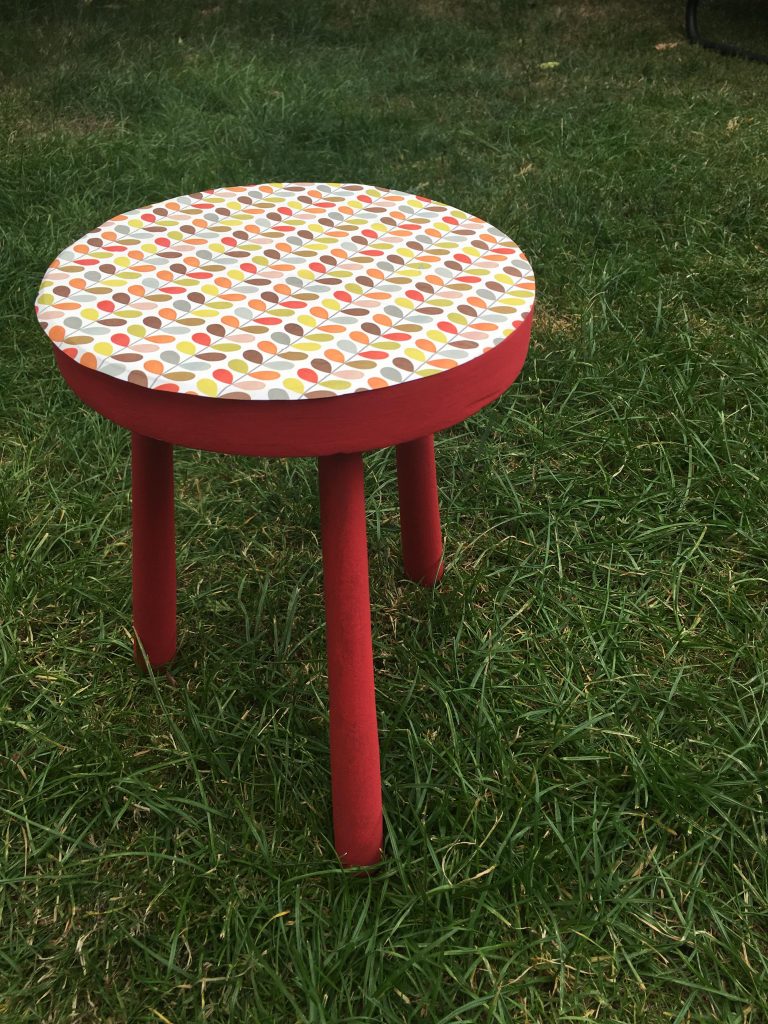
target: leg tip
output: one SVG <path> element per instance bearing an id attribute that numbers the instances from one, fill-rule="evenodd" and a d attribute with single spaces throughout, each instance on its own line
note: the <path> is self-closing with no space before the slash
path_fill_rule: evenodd
<path id="1" fill-rule="evenodd" d="M 145 652 L 134 638 L 133 649 L 133 655 L 134 661 L 138 668 L 144 673 L 148 673 L 150 670 L 155 671 L 164 667 L 170 663 L 174 658 L 176 654 L 176 646 L 155 652 Z"/>
<path id="2" fill-rule="evenodd" d="M 436 561 L 425 567 L 424 565 L 415 566 L 404 565 L 406 576 L 414 582 L 424 587 L 433 587 L 443 578 L 445 565 L 442 556 Z"/>
<path id="3" fill-rule="evenodd" d="M 375 848 L 359 849 L 341 852 L 336 849 L 341 865 L 351 873 L 361 877 L 376 873 L 380 868 L 383 855 L 382 846 L 380 842 Z"/>
<path id="4" fill-rule="evenodd" d="M 334 846 L 341 865 L 348 869 L 359 869 L 361 874 L 371 873 L 377 869 L 382 859 L 384 842 L 383 821 L 379 810 L 379 823 L 368 821 L 368 827 L 360 820 L 334 824 Z"/>

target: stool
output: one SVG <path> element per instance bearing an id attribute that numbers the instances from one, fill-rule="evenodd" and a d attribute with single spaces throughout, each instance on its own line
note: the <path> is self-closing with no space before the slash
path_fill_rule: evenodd
<path id="1" fill-rule="evenodd" d="M 362 867 L 378 862 L 382 844 L 381 780 L 374 688 L 362 452 L 396 445 L 403 561 L 407 577 L 428 587 L 444 572 L 433 437 L 496 399 L 516 379 L 527 353 L 534 300 L 534 277 L 525 256 L 506 235 L 478 218 L 418 195 L 358 184 L 322 183 L 271 183 L 198 192 L 116 216 L 63 251 L 47 270 L 35 307 L 65 381 L 86 404 L 132 433 L 133 610 L 136 660 L 156 668 L 170 661 L 176 651 L 176 581 L 173 494 L 173 446 L 263 457 L 315 456 L 318 461 L 327 648 L 334 845 L 343 864 Z"/>

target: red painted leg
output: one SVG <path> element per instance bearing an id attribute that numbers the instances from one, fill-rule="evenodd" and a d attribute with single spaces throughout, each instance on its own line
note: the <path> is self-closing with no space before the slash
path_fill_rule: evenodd
<path id="1" fill-rule="evenodd" d="M 176 651 L 176 581 L 173 491 L 173 447 L 167 443 L 132 433 L 132 514 L 133 536 L 133 617 L 135 633 L 140 639 L 151 665 L 156 668 L 171 660 Z M 137 663 L 144 666 L 144 660 L 138 644 L 134 643 L 134 653 Z"/>
<path id="2" fill-rule="evenodd" d="M 403 561 L 405 571 L 409 578 L 425 586 L 432 586 L 443 576 L 442 542 L 438 499 L 433 437 L 429 435 L 397 446 L 396 451 Z"/>
<path id="3" fill-rule="evenodd" d="M 330 721 L 330 742 L 334 835 L 335 847 L 343 863 L 350 866 L 371 866 L 379 861 L 383 837 L 380 767 L 372 652 L 368 566 L 362 457 L 358 453 L 320 457 L 319 462 L 320 501 L 326 618 Z"/>

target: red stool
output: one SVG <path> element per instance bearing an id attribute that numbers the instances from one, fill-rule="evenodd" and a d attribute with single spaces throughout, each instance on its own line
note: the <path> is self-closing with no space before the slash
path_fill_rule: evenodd
<path id="1" fill-rule="evenodd" d="M 381 785 L 373 671 L 362 455 L 364 451 L 396 445 L 404 568 L 409 578 L 430 587 L 443 575 L 442 548 L 432 435 L 463 420 L 499 396 L 517 377 L 527 352 L 534 299 L 534 278 L 526 258 L 509 238 L 480 219 L 422 197 L 358 184 L 276 183 L 199 192 L 115 217 L 65 250 L 51 265 L 41 286 L 36 308 L 66 382 L 87 405 L 132 432 L 133 602 L 137 661 L 161 667 L 176 650 L 176 582 L 173 501 L 173 445 L 250 456 L 318 457 L 327 638 L 334 838 L 342 863 L 363 867 L 379 861 L 382 842 Z"/>

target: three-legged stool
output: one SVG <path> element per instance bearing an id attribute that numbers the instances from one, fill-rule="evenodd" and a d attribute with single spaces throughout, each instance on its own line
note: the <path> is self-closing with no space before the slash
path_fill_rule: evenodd
<path id="1" fill-rule="evenodd" d="M 512 240 L 480 219 L 420 196 L 358 184 L 275 183 L 198 192 L 117 216 L 66 249 L 47 270 L 36 308 L 66 382 L 87 405 L 132 432 L 133 611 L 137 659 L 158 667 L 169 661 L 176 651 L 176 581 L 173 500 L 173 445 L 253 456 L 313 456 L 318 458 L 327 643 L 334 838 L 342 863 L 364 867 L 379 860 L 382 841 L 381 787 L 372 654 L 362 452 L 396 445 L 403 557 L 407 576 L 430 587 L 444 571 L 432 435 L 466 418 L 499 396 L 517 377 L 528 349 L 535 288 L 530 265 Z"/>

